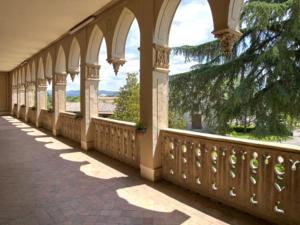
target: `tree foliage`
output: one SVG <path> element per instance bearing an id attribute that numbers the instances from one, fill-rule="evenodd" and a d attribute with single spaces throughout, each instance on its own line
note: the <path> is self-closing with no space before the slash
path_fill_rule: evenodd
<path id="1" fill-rule="evenodd" d="M 184 46 L 172 49 L 174 53 L 184 55 L 187 60 L 198 60 L 198 64 L 192 67 L 190 72 L 172 76 L 170 80 L 170 109 L 183 113 L 188 112 L 201 112 L 205 117 L 207 123 L 219 133 L 224 133 L 229 130 L 230 124 L 237 119 L 244 118 L 252 119 L 255 126 L 255 134 L 259 136 L 272 135 L 285 135 L 290 132 L 293 122 L 299 119 L 300 113 L 300 0 L 247 0 L 241 18 L 241 28 L 243 35 L 235 45 L 231 57 L 226 57 L 222 52 L 217 40 L 196 46 Z"/>
<path id="2" fill-rule="evenodd" d="M 139 100 L 140 86 L 137 77 L 137 73 L 128 73 L 127 76 L 126 83 L 120 90 L 118 97 L 115 101 L 116 106 L 116 110 L 112 116 L 113 119 L 115 119 L 132 122 L 139 124 L 140 120 L 140 107 Z M 174 128 L 182 129 L 186 127 L 186 124 L 179 112 L 175 112 L 169 111 L 169 127 Z"/>
<path id="3" fill-rule="evenodd" d="M 126 80 L 126 84 L 122 87 L 121 88 L 118 97 L 115 101 L 116 107 L 116 109 L 112 117 L 114 119 L 138 123 L 140 118 L 139 114 L 140 110 L 139 103 L 139 84 L 136 73 L 128 73 L 127 76 Z"/>

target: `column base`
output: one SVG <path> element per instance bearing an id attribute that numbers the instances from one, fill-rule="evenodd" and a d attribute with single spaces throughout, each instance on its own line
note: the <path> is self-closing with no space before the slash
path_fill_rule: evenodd
<path id="1" fill-rule="evenodd" d="M 81 141 L 81 148 L 86 151 L 91 150 L 93 147 L 94 142 L 92 141 Z"/>
<path id="2" fill-rule="evenodd" d="M 154 169 L 146 167 L 140 164 L 140 175 L 144 178 L 153 182 L 161 180 L 162 176 L 162 168 L 158 168 Z"/>
<path id="3" fill-rule="evenodd" d="M 59 136 L 59 130 L 55 128 L 53 128 L 52 132 L 55 137 Z"/>

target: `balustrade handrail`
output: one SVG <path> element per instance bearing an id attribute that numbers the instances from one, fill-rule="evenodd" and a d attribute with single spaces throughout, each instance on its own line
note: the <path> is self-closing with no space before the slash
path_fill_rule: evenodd
<path id="1" fill-rule="evenodd" d="M 167 129 L 161 129 L 161 131 L 165 132 L 169 132 L 192 137 L 198 137 L 204 139 L 211 140 L 219 142 L 228 142 L 236 144 L 243 144 L 241 145 L 256 147 L 274 149 L 281 150 L 287 152 L 299 153 L 300 155 L 300 147 L 294 145 L 279 143 L 274 143 L 262 141 L 251 140 L 247 140 L 239 138 L 225 136 L 213 134 L 201 133 L 193 131 L 182 130 L 169 128 L 165 128 Z"/>
<path id="2" fill-rule="evenodd" d="M 60 112 L 61 115 L 66 116 L 70 118 L 74 118 L 75 119 L 79 118 L 78 115 L 78 114 L 71 112 Z"/>
<path id="3" fill-rule="evenodd" d="M 136 123 L 132 122 L 123 121 L 112 119 L 97 117 L 93 117 L 92 120 L 93 118 L 96 122 L 98 119 L 98 121 L 100 120 L 101 121 L 113 123 L 127 126 L 134 127 L 134 128 L 136 127 Z"/>

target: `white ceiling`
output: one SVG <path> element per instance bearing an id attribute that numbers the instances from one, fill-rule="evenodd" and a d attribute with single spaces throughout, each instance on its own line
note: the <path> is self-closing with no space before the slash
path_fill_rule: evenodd
<path id="1" fill-rule="evenodd" d="M 56 40 L 74 26 L 103 7 L 112 0 L 0 0 L 0 71 L 10 71 L 13 69 L 23 61 L 39 51 L 50 43 Z"/>

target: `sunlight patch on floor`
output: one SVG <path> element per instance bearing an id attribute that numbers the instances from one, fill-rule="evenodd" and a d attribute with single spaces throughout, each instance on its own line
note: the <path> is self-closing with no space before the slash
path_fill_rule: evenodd
<path id="1" fill-rule="evenodd" d="M 114 178 L 127 177 L 127 175 L 120 172 L 110 167 L 105 164 L 100 162 L 84 153 L 80 152 L 75 152 L 71 153 L 66 153 L 60 154 L 60 157 L 66 160 L 76 162 L 88 162 L 88 164 L 80 166 L 80 171 L 87 175 L 95 178 L 104 179 L 110 179 Z"/>
<path id="2" fill-rule="evenodd" d="M 140 185 L 118 189 L 117 192 L 118 196 L 122 198 L 131 204 L 145 209 L 160 212 L 169 212 L 179 211 L 191 217 L 182 224 L 186 224 L 184 225 L 191 224 L 198 224 L 200 217 L 202 222 L 206 217 L 208 224 L 228 224 L 216 218 L 202 212 L 190 206 L 179 201 L 175 198 L 173 198 L 145 184 Z"/>
<path id="3" fill-rule="evenodd" d="M 52 137 L 38 137 L 40 138 L 35 138 L 36 141 L 41 142 L 48 143 L 44 145 L 46 146 L 45 147 L 49 149 L 56 150 L 70 150 L 74 148 Z"/>
<path id="4" fill-rule="evenodd" d="M 26 132 L 28 135 L 33 136 L 46 136 L 46 134 L 34 128 L 27 128 L 25 129 L 21 129 L 21 130 Z"/>

